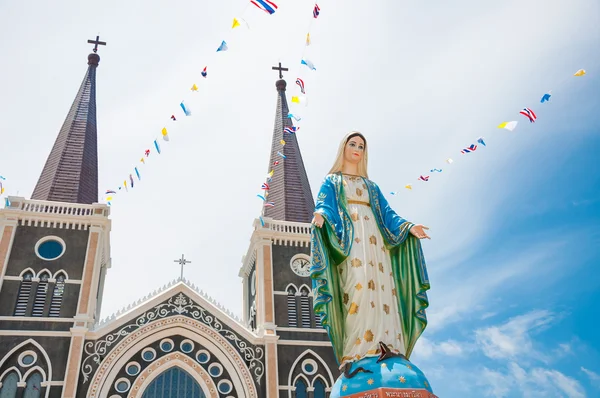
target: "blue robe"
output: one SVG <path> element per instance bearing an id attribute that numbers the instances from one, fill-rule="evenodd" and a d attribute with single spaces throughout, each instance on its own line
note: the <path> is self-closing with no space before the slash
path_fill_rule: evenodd
<path id="1" fill-rule="evenodd" d="M 325 221 L 322 228 L 313 227 L 311 236 L 312 256 L 311 275 L 314 294 L 314 313 L 321 316 L 321 323 L 327 331 L 333 346 L 336 359 L 339 365 L 344 355 L 343 351 L 345 335 L 344 330 L 345 318 L 339 274 L 336 268 L 345 261 L 349 255 L 354 237 L 353 223 L 347 209 L 347 201 L 343 187 L 343 177 L 341 173 L 329 174 L 324 180 L 317 198 L 315 213 L 322 215 Z M 394 281 L 397 291 L 398 306 L 404 340 L 406 357 L 409 358 L 417 340 L 427 325 L 425 310 L 428 305 L 427 291 L 430 286 L 420 240 L 408 232 L 414 224 L 407 221 L 393 211 L 378 186 L 370 180 L 363 178 L 368 190 L 372 210 L 390 256 Z"/>

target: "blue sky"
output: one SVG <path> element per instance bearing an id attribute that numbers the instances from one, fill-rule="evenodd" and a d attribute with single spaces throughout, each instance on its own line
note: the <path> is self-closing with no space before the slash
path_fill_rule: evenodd
<path id="1" fill-rule="evenodd" d="M 320 0 L 321 14 L 310 32 L 314 43 L 304 53 L 318 68 L 313 72 L 299 65 L 314 3 L 307 0 L 280 0 L 278 13 L 270 17 L 241 1 L 208 3 L 184 0 L 168 6 L 158 0 L 92 3 L 64 0 L 32 7 L 26 3 L 0 2 L 0 52 L 7 61 L 0 64 L 0 116 L 3 122 L 1 167 L 9 194 L 29 197 L 83 76 L 90 47 L 85 41 L 98 33 L 109 45 L 100 49 L 97 96 L 101 190 L 113 188 L 125 179 L 165 124 L 171 130 L 171 142 L 142 169 L 142 182 L 126 195 L 119 195 L 112 208 L 112 265 L 107 278 L 102 314 L 107 316 L 180 275 L 174 260 L 184 253 L 191 261 L 185 276 L 221 303 L 241 315 L 241 286 L 237 273 L 261 204 L 254 198 L 267 171 L 276 97 L 272 64 L 289 65 L 288 96 L 297 95 L 294 78 L 305 78 L 309 104 L 292 108 L 303 119 L 298 137 L 314 194 L 332 162 L 340 139 L 350 129 L 362 130 L 369 142 L 369 175 L 385 192 L 400 190 L 389 202 L 404 218 L 430 226 L 433 240 L 423 243 L 431 279 L 429 325 L 411 359 L 426 373 L 439 397 L 592 397 L 600 395 L 600 338 L 597 332 L 600 282 L 596 267 L 600 260 L 600 185 L 597 160 L 600 149 L 600 27 L 600 4 L 595 0 L 545 0 L 486 2 L 472 0 L 384 2 L 368 9 L 358 0 L 341 3 Z M 172 125 L 168 119 L 185 97 L 195 114 Z M 483 135 L 488 145 L 467 156 L 458 151 Z M 526 105 L 537 111 L 539 121 L 531 125 L 517 112 Z M 435 166 L 445 171 L 423 184 L 415 179 Z M 501 121 L 519 120 L 515 132 L 495 128 Z M 249 26 L 230 31 L 232 17 L 243 16 Z M 214 53 L 223 38 L 230 44 L 227 53 Z M 554 90 L 550 104 L 538 103 L 545 91 Z M 210 77 L 203 81 L 198 72 L 208 64 Z M 195 97 L 188 91 L 193 82 L 202 84 Z M 582 78 L 571 76 L 582 67 L 589 73 Z M 456 160 L 451 166 L 443 162 L 449 156 Z M 413 192 L 401 187 L 412 182 Z"/>

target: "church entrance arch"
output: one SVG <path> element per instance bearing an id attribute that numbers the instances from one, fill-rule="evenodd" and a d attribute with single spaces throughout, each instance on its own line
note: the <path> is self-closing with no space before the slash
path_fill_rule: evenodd
<path id="1" fill-rule="evenodd" d="M 114 347 L 102 362 L 92 380 L 88 394 L 89 398 L 94 398 L 110 396 L 110 392 L 122 377 L 133 357 L 152 345 L 167 340 L 175 340 L 175 336 L 180 336 L 198 344 L 203 347 L 203 353 L 194 352 L 196 356 L 183 353 L 175 348 L 169 356 L 180 355 L 179 362 L 190 366 L 187 370 L 184 364 L 180 366 L 194 377 L 206 391 L 207 398 L 219 396 L 219 392 L 229 389 L 234 396 L 249 398 L 254 398 L 258 396 L 255 384 L 251 373 L 243 359 L 230 342 L 217 332 L 204 324 L 193 319 L 182 316 L 175 316 L 154 321 L 139 329 Z M 150 365 L 139 373 L 135 379 L 128 381 L 129 385 L 127 394 L 121 396 L 131 398 L 142 397 L 141 390 L 149 385 L 148 376 L 153 380 L 156 376 L 155 369 L 167 370 L 161 366 L 168 360 L 163 356 L 148 361 Z M 229 380 L 221 380 L 223 374 L 228 374 Z M 202 353 L 208 354 L 206 363 L 204 363 Z M 221 368 L 221 371 L 211 371 L 211 367 Z M 209 375 L 201 364 L 208 367 Z"/>
<path id="2" fill-rule="evenodd" d="M 154 379 L 148 378 L 146 383 L 140 387 L 141 398 L 161 398 L 165 397 L 178 398 L 210 398 L 211 396 L 206 386 L 203 387 L 192 374 L 186 372 L 181 365 L 172 361 L 166 365 L 167 369 L 161 372 L 157 371 Z"/>

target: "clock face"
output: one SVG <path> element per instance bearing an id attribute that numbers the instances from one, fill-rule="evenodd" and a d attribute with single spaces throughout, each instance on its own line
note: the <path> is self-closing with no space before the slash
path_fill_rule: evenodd
<path id="1" fill-rule="evenodd" d="M 256 276 L 254 271 L 253 271 L 250 278 L 250 291 L 252 296 L 254 296 L 256 291 Z"/>
<path id="2" fill-rule="evenodd" d="M 310 274 L 310 261 L 304 258 L 297 258 L 291 263 L 291 267 L 294 272 L 298 275 L 304 277 L 308 277 Z"/>

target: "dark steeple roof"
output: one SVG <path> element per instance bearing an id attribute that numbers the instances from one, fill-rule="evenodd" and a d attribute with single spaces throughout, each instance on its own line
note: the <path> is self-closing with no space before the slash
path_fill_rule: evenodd
<path id="1" fill-rule="evenodd" d="M 62 202 L 89 204 L 98 202 L 98 169 L 97 146 L 96 105 L 96 70 L 101 58 L 95 53 L 98 44 L 105 44 L 97 40 L 94 52 L 88 55 L 88 68 L 78 92 L 60 131 L 33 192 L 32 199 Z"/>
<path id="2" fill-rule="evenodd" d="M 314 208 L 314 202 L 298 143 L 296 134 L 284 133 L 284 127 L 293 125 L 291 119 L 287 117 L 289 110 L 285 94 L 286 88 L 286 81 L 282 79 L 276 82 L 277 93 L 278 91 L 275 123 L 272 141 L 272 146 L 268 171 L 274 170 L 272 180 L 269 184 L 270 188 L 267 200 L 274 202 L 276 206 L 264 209 L 264 216 L 277 220 L 309 223 L 312 219 Z M 287 157 L 283 159 L 276 152 L 281 152 Z M 285 147 L 280 144 L 282 139 L 286 142 Z M 276 166 L 272 166 L 277 160 L 281 163 Z"/>

